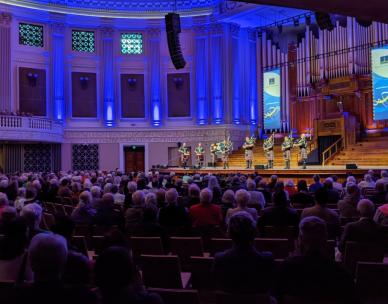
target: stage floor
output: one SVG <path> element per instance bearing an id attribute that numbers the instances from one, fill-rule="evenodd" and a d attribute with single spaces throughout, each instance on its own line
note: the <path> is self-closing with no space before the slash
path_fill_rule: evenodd
<path id="1" fill-rule="evenodd" d="M 291 178 L 297 180 L 302 179 L 311 180 L 314 174 L 318 174 L 323 178 L 328 177 L 336 174 L 341 181 L 345 179 L 350 172 L 353 175 L 357 178 L 362 178 L 365 173 L 370 169 L 372 169 L 379 174 L 382 169 L 386 169 L 386 167 L 376 167 L 372 168 L 364 166 L 361 166 L 356 169 L 347 169 L 343 166 L 308 166 L 306 170 L 299 167 L 291 167 L 291 169 L 285 169 L 280 167 L 276 167 L 272 169 L 247 169 L 239 167 L 231 167 L 228 169 L 224 169 L 221 167 L 204 167 L 200 169 L 192 169 L 194 168 L 185 169 L 178 167 L 173 167 L 162 169 L 157 169 L 160 173 L 169 174 L 172 172 L 179 175 L 190 174 L 190 175 L 198 173 L 201 174 L 234 174 L 238 173 L 245 174 L 251 174 L 256 173 L 264 177 L 268 177 L 275 174 L 280 178 Z"/>

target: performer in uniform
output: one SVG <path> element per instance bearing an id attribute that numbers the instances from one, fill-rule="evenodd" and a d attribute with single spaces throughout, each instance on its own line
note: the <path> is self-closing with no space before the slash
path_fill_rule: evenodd
<path id="1" fill-rule="evenodd" d="M 290 169 L 291 151 L 293 144 L 293 142 L 292 138 L 286 135 L 284 138 L 284 140 L 281 148 L 283 152 L 283 156 L 285 163 L 285 168 L 283 169 Z"/>
<path id="2" fill-rule="evenodd" d="M 184 169 L 187 167 L 187 163 L 190 155 L 190 152 L 185 143 L 184 142 L 178 150 L 179 154 L 180 152 L 181 163 Z"/>
<path id="3" fill-rule="evenodd" d="M 212 143 L 210 146 L 211 160 L 212 166 L 215 167 L 216 165 L 216 156 L 217 158 L 216 153 L 217 153 L 219 149 L 218 150 L 219 144 L 217 143 Z"/>
<path id="4" fill-rule="evenodd" d="M 201 168 L 203 166 L 204 158 L 204 149 L 201 143 L 198 143 L 198 145 L 195 149 L 195 151 L 197 162 L 198 167 Z"/>
<path id="5" fill-rule="evenodd" d="M 274 146 L 274 133 L 272 133 L 268 138 L 264 140 L 263 147 L 268 164 L 268 169 L 273 169 L 274 159 L 274 150 L 273 152 Z"/>
<path id="6" fill-rule="evenodd" d="M 294 146 L 298 146 L 300 150 L 300 158 L 302 162 L 303 168 L 304 169 L 306 169 L 307 157 L 307 139 L 305 135 L 306 134 L 301 134 L 301 136 L 294 145 Z"/>
<path id="7" fill-rule="evenodd" d="M 224 169 L 228 168 L 229 170 L 229 164 L 228 162 L 229 158 L 229 154 L 232 149 L 232 144 L 229 138 L 220 143 L 220 148 L 221 156 L 223 163 L 223 167 Z"/>
<path id="8" fill-rule="evenodd" d="M 245 141 L 243 145 L 243 149 L 245 150 L 245 158 L 247 166 L 246 169 L 250 169 L 252 167 L 253 159 L 253 151 L 255 140 L 256 139 L 252 136 L 253 137 L 246 137 Z"/>

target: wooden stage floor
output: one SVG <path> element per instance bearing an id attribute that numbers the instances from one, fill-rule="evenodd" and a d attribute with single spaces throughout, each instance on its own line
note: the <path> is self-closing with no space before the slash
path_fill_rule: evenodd
<path id="1" fill-rule="evenodd" d="M 291 178 L 297 181 L 297 180 L 302 179 L 311 180 L 314 174 L 319 174 L 322 179 L 336 174 L 342 182 L 346 178 L 348 174 L 352 174 L 357 178 L 363 178 L 363 176 L 369 169 L 373 169 L 378 175 L 382 169 L 386 169 L 386 167 L 375 167 L 373 168 L 360 166 L 356 169 L 347 169 L 343 166 L 308 166 L 306 170 L 300 167 L 296 167 L 289 169 L 278 168 L 268 169 L 248 169 L 236 167 L 231 167 L 228 169 L 224 169 L 221 167 L 211 168 L 213 167 L 206 167 L 199 169 L 192 169 L 194 168 L 184 169 L 180 167 L 161 168 L 156 170 L 164 174 L 169 174 L 172 172 L 179 175 L 190 174 L 190 175 L 198 173 L 201 174 L 234 174 L 238 173 L 245 174 L 252 174 L 256 173 L 264 177 L 269 177 L 275 174 L 281 179 Z"/>

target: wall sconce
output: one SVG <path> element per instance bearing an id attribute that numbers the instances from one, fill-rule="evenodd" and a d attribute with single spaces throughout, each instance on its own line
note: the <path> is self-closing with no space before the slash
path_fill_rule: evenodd
<path id="1" fill-rule="evenodd" d="M 183 84 L 183 80 L 182 77 L 175 77 L 174 76 L 173 81 L 175 85 L 176 89 L 180 89 L 181 88 Z"/>
<path id="2" fill-rule="evenodd" d="M 89 78 L 85 76 L 81 76 L 80 79 L 80 84 L 82 89 L 86 89 L 88 85 L 88 82 Z"/>
<path id="3" fill-rule="evenodd" d="M 36 82 L 38 77 L 38 74 L 30 72 L 26 75 L 28 79 L 28 81 L 30 86 L 36 86 Z"/>
<path id="4" fill-rule="evenodd" d="M 134 89 L 135 86 L 136 88 L 137 80 L 136 78 L 128 78 L 127 80 L 129 85 L 131 89 Z"/>

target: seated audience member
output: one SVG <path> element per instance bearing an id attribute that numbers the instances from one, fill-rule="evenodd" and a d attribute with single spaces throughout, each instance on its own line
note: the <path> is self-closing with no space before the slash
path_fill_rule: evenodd
<path id="1" fill-rule="evenodd" d="M 346 224 L 344 231 L 342 235 L 340 243 L 338 247 L 340 252 L 344 253 L 345 251 L 346 242 L 350 241 L 359 242 L 383 243 L 385 238 L 385 233 L 382 226 L 374 221 L 373 218 L 375 211 L 374 203 L 367 199 L 363 199 L 358 202 L 357 207 L 358 212 L 360 216 L 360 220 L 359 221 Z"/>
<path id="2" fill-rule="evenodd" d="M 302 213 L 301 216 L 302 219 L 307 217 L 314 216 L 318 217 L 325 221 L 327 226 L 330 237 L 334 237 L 338 235 L 340 227 L 340 223 L 339 216 L 335 211 L 331 209 L 326 207 L 328 199 L 328 191 L 326 187 L 318 189 L 315 193 L 315 204 L 313 207 L 305 208 Z"/>
<path id="3" fill-rule="evenodd" d="M 279 271 L 275 277 L 274 292 L 279 299 L 279 303 L 285 297 L 291 297 L 294 303 L 314 303 L 326 300 L 335 303 L 357 303 L 356 298 L 355 284 L 351 275 L 332 259 L 328 258 L 326 250 L 327 234 L 326 225 L 323 220 L 314 216 L 303 218 L 300 224 L 298 246 L 299 254 L 286 260 L 280 267 Z"/>
<path id="4" fill-rule="evenodd" d="M 62 236 L 66 239 L 67 243 L 68 250 L 71 251 L 77 252 L 81 252 L 81 249 L 77 247 L 72 244 L 72 238 L 74 233 L 75 227 L 76 226 L 74 222 L 70 217 L 62 215 L 57 215 L 55 219 L 55 223 L 51 228 L 50 230 L 54 233 Z"/>
<path id="5" fill-rule="evenodd" d="M 320 176 L 317 174 L 316 173 L 313 177 L 313 181 L 314 181 L 309 187 L 309 192 L 313 193 L 318 189 L 322 187 L 323 187 L 323 185 L 320 181 Z"/>
<path id="6" fill-rule="evenodd" d="M 380 182 L 384 184 L 385 188 L 385 192 L 386 191 L 388 190 L 387 188 L 388 182 L 388 171 L 384 170 L 382 170 L 380 174 L 381 174 L 381 178 L 377 180 L 376 184 L 377 183 Z"/>
<path id="7" fill-rule="evenodd" d="M 387 193 L 385 189 L 385 185 L 383 182 L 379 181 L 377 181 L 375 187 L 376 193 L 371 197 L 371 201 L 375 204 L 383 204 L 387 202 L 388 202 L 387 197 Z"/>
<path id="8" fill-rule="evenodd" d="M 352 183 L 347 185 L 346 189 L 346 193 L 343 199 L 338 202 L 338 208 L 340 213 L 340 217 L 347 218 L 352 218 L 359 217 L 359 215 L 357 211 L 357 203 L 359 202 L 360 198 L 360 192 L 358 187 L 357 184 Z"/>
<path id="9" fill-rule="evenodd" d="M 213 269 L 213 276 L 215 280 L 216 289 L 226 292 L 233 293 L 268 293 L 271 286 L 274 268 L 274 261 L 271 253 L 259 253 L 255 248 L 253 244 L 256 234 L 256 230 L 255 223 L 250 215 L 244 211 L 234 214 L 230 219 L 228 229 L 228 233 L 233 242 L 234 246 L 230 249 L 223 252 L 219 252 L 215 254 Z"/>
<path id="10" fill-rule="evenodd" d="M 2 214 L 7 206 L 9 206 L 9 202 L 6 194 L 4 193 L 0 193 L 0 219 L 1 221 Z"/>
<path id="11" fill-rule="evenodd" d="M 125 199 L 125 195 L 119 193 L 119 189 L 117 185 L 112 185 L 111 190 L 112 195 L 113 193 L 114 199 L 114 203 L 119 205 L 122 206 L 124 205 Z"/>
<path id="12" fill-rule="evenodd" d="M 68 253 L 66 241 L 62 236 L 51 234 L 44 234 L 42 233 L 37 235 L 32 239 L 28 250 L 29 260 L 33 274 L 33 283 L 31 286 L 21 287 L 15 294 L 16 299 L 12 303 L 36 303 L 47 304 L 58 303 L 62 304 L 75 303 L 81 303 L 88 304 L 96 303 L 96 298 L 93 293 L 85 289 L 66 287 L 63 283 L 63 275 L 65 270 Z"/>
<path id="13" fill-rule="evenodd" d="M 175 188 L 170 188 L 166 193 L 165 197 L 167 204 L 167 206 L 161 208 L 159 212 L 159 221 L 160 225 L 164 227 L 169 229 L 173 229 L 182 227 L 186 227 L 188 223 L 188 215 L 186 210 L 183 206 L 179 206 L 177 202 L 178 194 Z"/>
<path id="14" fill-rule="evenodd" d="M 68 179 L 67 178 L 63 178 L 60 183 L 60 184 L 57 195 L 63 198 L 64 197 L 70 198 L 72 194 L 72 193 L 69 187 L 70 183 Z"/>
<path id="15" fill-rule="evenodd" d="M 307 182 L 304 180 L 299 180 L 297 186 L 297 193 L 294 194 L 290 196 L 291 205 L 295 208 L 302 207 L 300 208 L 311 206 L 314 204 L 314 200 L 312 196 L 310 195 L 308 191 Z"/>
<path id="16" fill-rule="evenodd" d="M 14 202 L 14 207 L 16 208 L 19 213 L 21 210 L 24 206 L 26 199 L 26 188 L 22 187 L 18 189 L 18 194 Z"/>
<path id="17" fill-rule="evenodd" d="M 162 304 L 163 302 L 157 294 L 148 293 L 142 284 L 138 271 L 128 251 L 123 248 L 117 247 L 111 247 L 106 250 L 97 258 L 94 270 L 95 280 L 101 299 L 102 304 L 120 303 L 143 304 Z"/>
<path id="18" fill-rule="evenodd" d="M 43 209 L 42 208 L 39 204 L 35 203 L 30 203 L 32 204 L 25 205 L 22 210 L 21 209 L 20 215 L 25 221 L 28 227 L 28 235 L 29 239 L 33 238 L 36 234 L 48 232 L 40 228 L 40 224 L 42 216 Z"/>
<path id="19" fill-rule="evenodd" d="M 251 180 L 248 180 L 247 183 L 247 189 L 250 195 L 250 198 L 248 204 L 251 207 L 253 207 L 259 210 L 263 209 L 265 206 L 265 199 L 263 193 L 257 190 L 256 189 L 256 185 L 255 181 Z"/>
<path id="20" fill-rule="evenodd" d="M 200 189 L 198 185 L 193 183 L 194 184 L 190 184 L 188 188 L 188 193 L 186 205 L 188 208 L 200 202 L 199 195 L 200 197 Z"/>
<path id="21" fill-rule="evenodd" d="M 333 181 L 333 189 L 338 191 L 340 194 L 343 190 L 343 187 L 341 183 L 338 182 L 338 177 L 336 175 L 332 175 L 331 177 Z"/>
<path id="22" fill-rule="evenodd" d="M 79 196 L 79 201 L 76 207 L 73 211 L 71 215 L 72 220 L 77 224 L 84 224 L 86 225 L 91 224 L 96 213 L 96 210 L 91 207 L 92 196 L 90 192 L 88 191 L 83 191 Z"/>
<path id="23" fill-rule="evenodd" d="M 385 226 L 388 226 L 388 203 L 385 204 L 377 208 L 376 212 L 374 216 L 374 220 L 375 222 Z"/>
<path id="24" fill-rule="evenodd" d="M 145 195 L 145 205 L 154 205 L 156 208 L 157 204 L 157 198 L 155 193 L 154 192 L 150 192 Z"/>
<path id="25" fill-rule="evenodd" d="M 76 288 L 84 291 L 86 294 L 91 287 L 92 265 L 88 258 L 79 252 L 73 251 L 69 249 L 68 252 L 65 268 L 62 279 L 64 285 L 68 287 Z"/>
<path id="26" fill-rule="evenodd" d="M 71 197 L 73 204 L 74 205 L 78 203 L 79 202 L 79 198 L 81 191 L 81 185 L 78 181 L 75 181 L 71 184 L 71 188 L 72 192 Z"/>
<path id="27" fill-rule="evenodd" d="M 207 187 L 200 192 L 200 203 L 192 206 L 189 211 L 189 215 L 193 228 L 212 226 L 217 226 L 221 225 L 222 221 L 222 215 L 220 206 L 212 204 L 212 192 Z"/>
<path id="28" fill-rule="evenodd" d="M 225 191 L 222 196 L 221 203 L 222 209 L 224 209 L 226 210 L 230 208 L 234 208 L 235 206 L 235 194 L 233 190 L 228 189 L 228 190 Z"/>
<path id="29" fill-rule="evenodd" d="M 272 195 L 270 191 L 268 190 L 267 185 L 264 179 L 263 179 L 259 181 L 258 185 L 257 190 L 262 193 L 265 199 L 266 205 L 271 204 L 272 202 Z"/>
<path id="30" fill-rule="evenodd" d="M 217 177 L 213 175 L 212 175 L 210 176 L 209 177 L 208 183 L 208 187 L 213 193 L 213 199 L 212 203 L 216 204 L 220 204 L 221 202 L 222 195 L 222 191 L 218 181 Z"/>
<path id="31" fill-rule="evenodd" d="M 250 197 L 250 193 L 243 189 L 241 189 L 236 192 L 235 196 L 235 200 L 237 204 L 237 207 L 232 209 L 228 209 L 225 220 L 225 222 L 228 226 L 230 218 L 236 213 L 239 212 L 244 211 L 250 214 L 252 217 L 255 223 L 256 223 L 258 217 L 256 209 L 247 207 L 247 203 L 249 202 Z"/>
<path id="32" fill-rule="evenodd" d="M 132 206 L 126 210 L 125 215 L 126 228 L 128 232 L 132 231 L 133 226 L 141 222 L 143 217 L 144 206 L 145 202 L 145 195 L 143 191 L 139 190 L 138 190 L 132 194 Z"/>
<path id="33" fill-rule="evenodd" d="M 278 176 L 277 175 L 273 175 L 270 177 L 270 181 L 267 185 L 267 189 L 271 192 L 273 192 L 276 184 L 277 184 L 278 180 Z"/>
<path id="34" fill-rule="evenodd" d="M 98 186 L 92 186 L 90 190 L 90 192 L 92 196 L 91 207 L 96 210 L 100 208 L 101 200 L 101 188 Z"/>
<path id="35" fill-rule="evenodd" d="M 296 191 L 294 183 L 290 178 L 286 183 L 284 189 L 288 193 L 289 197 L 297 193 L 297 189 Z"/>
<path id="36" fill-rule="evenodd" d="M 132 195 L 136 190 L 137 192 L 137 183 L 133 181 L 129 181 L 131 182 L 128 182 L 127 187 L 128 191 L 125 196 L 125 208 L 127 208 L 131 206 L 132 204 Z"/>
<path id="37" fill-rule="evenodd" d="M 157 221 L 158 209 L 154 204 L 146 204 L 144 208 L 143 213 L 142 221 L 133 226 L 132 235 L 137 236 L 154 237 L 158 236 L 163 237 L 165 236 L 165 230 L 160 225 Z"/>
<path id="38" fill-rule="evenodd" d="M 166 198 L 165 200 L 166 195 L 166 191 L 164 189 L 160 188 L 156 193 L 156 197 L 157 205 L 158 208 L 161 208 L 166 206 Z"/>
<path id="39" fill-rule="evenodd" d="M 114 225 L 116 225 L 120 227 L 123 227 L 124 221 L 124 219 L 122 215 L 119 211 L 114 208 L 114 198 L 112 194 L 111 193 L 107 193 L 102 196 L 102 198 L 100 208 L 98 209 L 93 221 L 97 226 L 104 227 L 110 227 Z"/>
<path id="40" fill-rule="evenodd" d="M 0 234 L 3 234 L 3 232 L 9 222 L 17 217 L 17 212 L 16 208 L 10 206 L 6 206 L 2 212 L 0 220 Z"/>
<path id="41" fill-rule="evenodd" d="M 27 187 L 26 192 L 26 200 L 24 201 L 24 205 L 35 203 L 36 203 L 40 205 L 41 203 L 37 197 L 37 189 L 31 185 Z"/>
<path id="42" fill-rule="evenodd" d="M 279 191 L 274 193 L 272 198 L 273 200 L 273 206 L 265 208 L 262 212 L 262 216 L 258 218 L 257 224 L 260 232 L 264 231 L 264 226 L 274 226 L 278 227 L 287 226 L 293 226 L 297 228 L 299 222 L 299 218 L 296 210 L 292 208 L 288 207 L 288 203 L 285 191 Z"/>
<path id="43" fill-rule="evenodd" d="M 371 175 L 365 173 L 364 178 L 358 185 L 359 188 L 361 192 L 362 192 L 364 188 L 375 188 L 375 182 L 373 180 Z"/>
<path id="44" fill-rule="evenodd" d="M 27 243 L 27 227 L 22 218 L 15 218 L 8 222 L 3 231 L 4 235 L 0 240 L 0 282 L 15 282 L 18 280 L 24 280 L 29 281 L 31 278 L 31 274 L 23 263 L 24 259 L 26 258 L 25 251 Z"/>
<path id="45" fill-rule="evenodd" d="M 340 195 L 338 191 L 333 188 L 333 182 L 332 178 L 328 177 L 330 178 L 326 178 L 323 184 L 325 186 L 323 187 L 327 189 L 328 196 L 327 199 L 327 204 L 333 204 L 331 205 L 337 204 L 340 198 Z"/>

